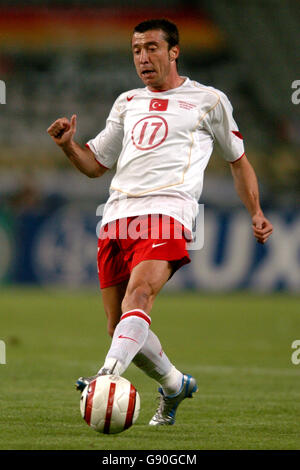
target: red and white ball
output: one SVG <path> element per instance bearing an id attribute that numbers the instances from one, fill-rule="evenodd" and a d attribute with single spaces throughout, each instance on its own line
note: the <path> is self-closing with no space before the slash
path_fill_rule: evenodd
<path id="1" fill-rule="evenodd" d="M 128 380 L 123 377 L 111 375 L 104 375 L 98 377 L 87 386 L 81 394 L 80 407 L 81 414 L 84 419 L 91 428 L 100 433 L 110 434 L 119 433 L 129 428 L 137 420 L 140 410 L 140 397 L 136 389 Z"/>

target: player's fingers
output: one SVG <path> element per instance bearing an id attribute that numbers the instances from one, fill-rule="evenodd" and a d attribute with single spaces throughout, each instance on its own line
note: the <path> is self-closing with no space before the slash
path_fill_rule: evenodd
<path id="1" fill-rule="evenodd" d="M 273 231 L 273 226 L 270 224 L 266 225 L 262 230 L 262 234 L 264 235 L 270 233 L 274 232 Z"/>
<path id="2" fill-rule="evenodd" d="M 257 236 L 255 237 L 258 243 L 264 244 L 267 240 L 268 237 L 262 236 Z"/>
<path id="3" fill-rule="evenodd" d="M 260 244 L 265 244 L 267 242 L 268 238 L 259 238 L 261 239 L 257 239 L 257 242 Z"/>
<path id="4" fill-rule="evenodd" d="M 263 235 L 270 235 L 273 231 L 273 227 L 266 227 L 263 232 Z"/>
<path id="5" fill-rule="evenodd" d="M 68 132 L 70 125 L 69 127 L 66 123 L 65 125 L 55 128 L 50 135 L 54 138 L 56 139 L 60 139 L 66 132 L 67 130 Z"/>
<path id="6" fill-rule="evenodd" d="M 70 126 L 69 120 L 66 118 L 61 118 L 57 120 L 47 129 L 47 131 L 50 135 L 54 136 L 64 130 L 68 129 Z"/>
<path id="7" fill-rule="evenodd" d="M 271 233 L 267 233 L 269 234 L 259 235 L 255 235 L 254 233 L 254 236 L 258 242 L 263 243 L 265 243 L 271 235 Z"/>
<path id="8" fill-rule="evenodd" d="M 47 131 L 51 136 L 55 130 L 56 126 L 56 125 L 54 122 L 47 130 Z"/>
<path id="9" fill-rule="evenodd" d="M 66 123 L 69 123 L 68 119 L 64 117 L 65 118 L 60 118 L 55 121 L 49 126 L 48 130 L 52 129 L 53 128 L 58 126 L 63 125 Z"/>
<path id="10" fill-rule="evenodd" d="M 273 227 L 268 226 L 262 229 L 258 229 L 255 227 L 253 227 L 253 232 L 254 234 L 259 236 L 263 236 L 267 234 L 271 234 L 273 230 Z"/>
<path id="11" fill-rule="evenodd" d="M 258 242 L 264 244 L 268 239 L 272 233 L 272 230 L 262 235 L 255 235 L 254 233 L 254 235 Z"/>
<path id="12" fill-rule="evenodd" d="M 50 134 L 53 138 L 58 139 L 60 139 L 65 133 L 65 132 L 69 130 L 69 129 L 66 128 L 66 126 L 61 126 L 63 127 L 60 127 L 56 129 Z"/>
<path id="13" fill-rule="evenodd" d="M 58 123 L 52 126 L 48 129 L 48 133 L 53 136 L 57 135 L 58 134 L 62 131 L 66 129 L 68 124 Z"/>

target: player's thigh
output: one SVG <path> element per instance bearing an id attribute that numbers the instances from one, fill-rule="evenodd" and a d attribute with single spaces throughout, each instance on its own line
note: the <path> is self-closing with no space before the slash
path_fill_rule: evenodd
<path id="1" fill-rule="evenodd" d="M 144 260 L 134 267 L 131 273 L 122 306 L 123 312 L 136 308 L 141 308 L 149 314 L 150 312 L 155 298 L 172 274 L 172 265 L 169 261 L 163 260 Z"/>
<path id="2" fill-rule="evenodd" d="M 122 312 L 121 307 L 124 296 L 127 288 L 128 280 L 126 280 L 114 286 L 109 287 L 101 289 L 102 297 L 104 308 L 107 318 L 107 326 L 109 335 L 112 336 L 116 326 L 119 322 Z"/>

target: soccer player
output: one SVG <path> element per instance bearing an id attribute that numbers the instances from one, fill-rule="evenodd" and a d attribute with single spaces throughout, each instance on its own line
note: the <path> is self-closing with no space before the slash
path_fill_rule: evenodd
<path id="1" fill-rule="evenodd" d="M 177 269 L 190 261 L 186 243 L 190 239 L 202 189 L 204 172 L 216 141 L 220 144 L 225 160 L 229 163 L 237 192 L 250 214 L 254 237 L 261 243 L 265 243 L 273 229 L 260 207 L 258 186 L 255 173 L 244 152 L 243 138 L 232 116 L 232 106 L 224 93 L 212 87 L 200 84 L 178 74 L 179 38 L 177 26 L 165 19 L 146 20 L 135 27 L 132 38 L 132 52 L 137 73 L 146 87 L 126 91 L 117 98 L 108 117 L 105 129 L 83 147 L 74 141 L 77 116 L 57 119 L 47 131 L 75 166 L 88 177 L 98 177 L 116 166 L 116 171 L 111 183 L 110 195 L 105 207 L 98 245 L 98 267 L 101 292 L 108 323 L 108 331 L 113 339 L 103 365 L 95 376 L 78 378 L 77 388 L 82 391 L 97 375 L 113 373 L 121 376 L 132 361 L 160 385 L 160 404 L 149 425 L 174 425 L 176 409 L 185 397 L 191 397 L 198 387 L 195 378 L 177 369 L 164 352 L 158 338 L 150 328 L 152 305 L 159 292 Z"/>

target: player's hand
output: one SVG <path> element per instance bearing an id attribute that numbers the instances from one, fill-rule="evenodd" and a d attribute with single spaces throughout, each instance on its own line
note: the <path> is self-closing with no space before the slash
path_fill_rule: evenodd
<path id="1" fill-rule="evenodd" d="M 255 237 L 259 243 L 264 244 L 268 239 L 269 238 L 273 231 L 273 227 L 269 220 L 263 215 L 259 214 L 260 215 L 255 215 L 252 217 L 252 221 L 253 233 Z"/>
<path id="2" fill-rule="evenodd" d="M 77 116 L 73 114 L 70 121 L 65 117 L 61 118 L 57 120 L 53 123 L 51 125 L 47 130 L 48 133 L 52 138 L 57 145 L 63 146 L 71 142 L 76 131 L 76 122 Z"/>

